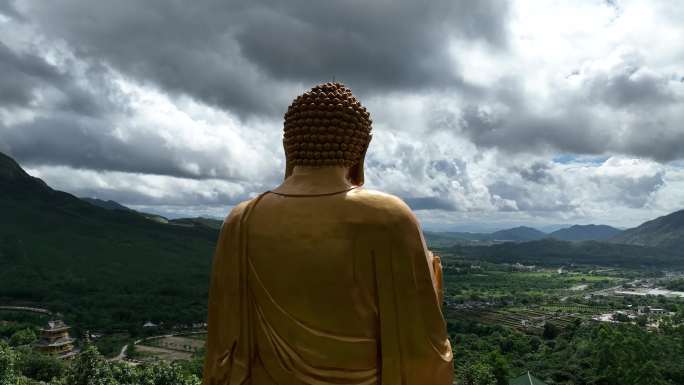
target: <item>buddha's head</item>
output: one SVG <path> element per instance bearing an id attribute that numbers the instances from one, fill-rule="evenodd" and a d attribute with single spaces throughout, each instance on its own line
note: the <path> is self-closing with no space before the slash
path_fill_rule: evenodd
<path id="1" fill-rule="evenodd" d="M 372 121 L 368 112 L 352 94 L 351 90 L 340 83 L 327 83 L 318 85 L 296 98 L 289 107 L 284 117 L 284 145 L 286 160 L 286 179 L 296 166 L 311 167 L 345 167 L 349 169 L 348 175 L 351 182 L 357 185 L 363 184 L 363 165 L 365 154 L 371 139 L 371 127 Z"/>

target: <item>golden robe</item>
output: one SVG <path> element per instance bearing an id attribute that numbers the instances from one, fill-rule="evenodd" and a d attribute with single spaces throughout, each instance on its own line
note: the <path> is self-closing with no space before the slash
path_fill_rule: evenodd
<path id="1" fill-rule="evenodd" d="M 441 310 L 441 264 L 427 249 L 417 220 L 404 201 L 390 195 L 358 188 L 347 192 L 317 196 L 282 195 L 270 192 L 235 207 L 224 222 L 215 252 L 209 297 L 208 337 L 203 385 L 241 384 L 264 385 L 340 384 L 349 385 L 443 385 L 452 384 L 452 352 Z"/>

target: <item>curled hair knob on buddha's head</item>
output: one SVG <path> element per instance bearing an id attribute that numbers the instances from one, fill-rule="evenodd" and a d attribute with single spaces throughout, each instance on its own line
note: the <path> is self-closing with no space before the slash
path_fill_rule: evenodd
<path id="1" fill-rule="evenodd" d="M 371 137 L 370 133 L 372 121 L 369 113 L 352 94 L 351 90 L 339 82 L 320 84 L 296 98 L 289 107 L 284 116 L 284 145 L 288 166 L 331 166 L 362 167 L 363 158 Z"/>

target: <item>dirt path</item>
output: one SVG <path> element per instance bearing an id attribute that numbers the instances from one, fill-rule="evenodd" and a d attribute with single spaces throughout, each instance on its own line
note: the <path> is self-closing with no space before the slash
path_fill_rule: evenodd
<path id="1" fill-rule="evenodd" d="M 126 355 L 128 348 L 129 344 L 127 344 L 123 346 L 119 354 L 115 357 L 111 359 L 109 360 L 113 362 L 119 361 L 123 361 L 126 357 Z"/>

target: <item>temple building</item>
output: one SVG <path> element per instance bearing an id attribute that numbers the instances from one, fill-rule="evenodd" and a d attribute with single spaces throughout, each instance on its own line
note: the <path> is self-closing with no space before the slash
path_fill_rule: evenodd
<path id="1" fill-rule="evenodd" d="M 69 331 L 70 327 L 60 320 L 48 321 L 47 328 L 40 328 L 41 336 L 39 341 L 34 345 L 35 349 L 41 352 L 54 355 L 62 359 L 72 358 L 76 353 L 74 349 L 74 341 L 76 340 L 69 335 Z"/>

